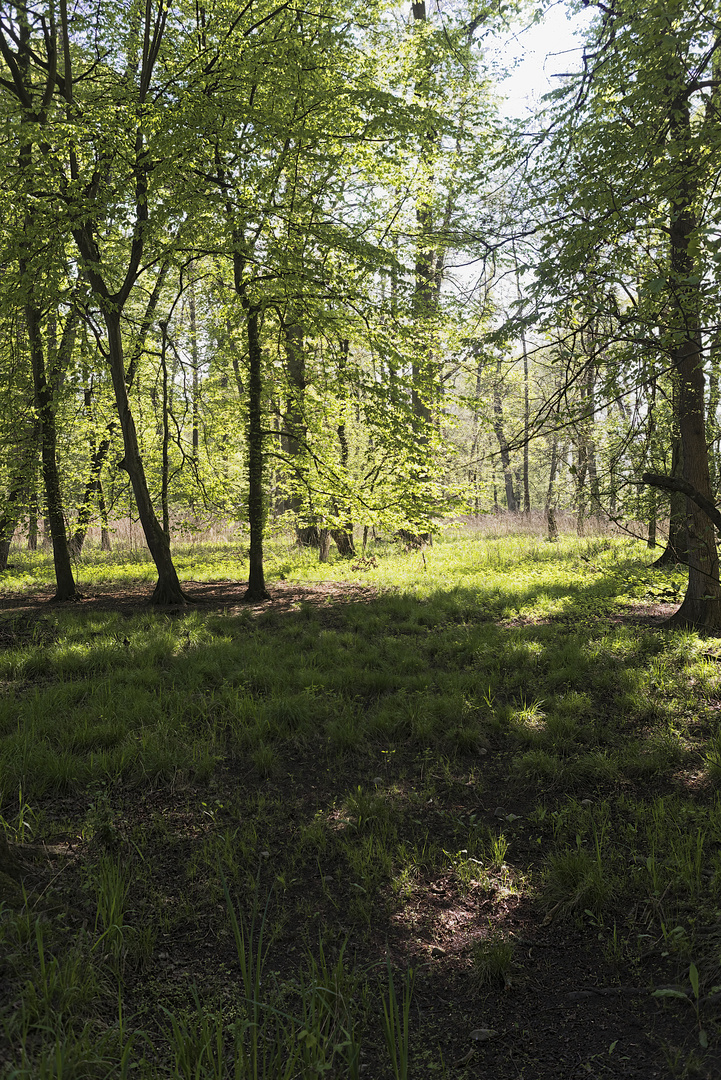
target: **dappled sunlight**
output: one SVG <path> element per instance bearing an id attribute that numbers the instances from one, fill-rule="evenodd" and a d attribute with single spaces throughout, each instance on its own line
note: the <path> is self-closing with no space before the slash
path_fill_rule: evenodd
<path id="1" fill-rule="evenodd" d="M 545 1024 L 566 995 L 591 994 L 599 978 L 608 990 L 635 963 L 633 993 L 680 978 L 693 956 L 708 991 L 716 969 L 699 944 L 714 933 L 721 839 L 719 713 L 721 666 L 711 640 L 618 620 L 628 601 L 615 571 L 590 570 L 569 540 L 570 560 L 519 540 L 500 571 L 468 540 L 436 545 L 421 572 L 412 553 L 383 557 L 384 582 L 352 577 L 317 586 L 282 583 L 278 601 L 249 608 L 228 602 L 234 586 L 208 587 L 203 604 L 172 612 L 94 607 L 8 609 L 0 649 L 0 764 L 8 835 L 43 835 L 48 881 L 61 870 L 72 889 L 91 881 L 66 929 L 52 931 L 79 956 L 75 925 L 97 926 L 88 946 L 128 978 L 128 1009 L 162 993 L 187 1006 L 192 982 L 214 995 L 222 969 L 225 986 L 238 987 L 225 888 L 239 917 L 262 926 L 280 1003 L 298 999 L 302 971 L 325 955 L 353 957 L 354 993 L 377 1009 L 374 974 L 388 964 L 416 970 L 415 998 L 447 1035 L 442 1053 L 458 1058 L 469 1031 L 510 1031 L 518 1014 L 530 1032 L 538 1005 L 531 988 L 543 986 Z M 482 1025 L 462 1003 L 478 1000 L 491 1020 Z M 490 1040 L 483 1061 L 500 1061 Z M 649 994 L 641 1007 L 647 1018 L 655 1006 Z M 592 555 L 612 559 L 613 546 Z"/>

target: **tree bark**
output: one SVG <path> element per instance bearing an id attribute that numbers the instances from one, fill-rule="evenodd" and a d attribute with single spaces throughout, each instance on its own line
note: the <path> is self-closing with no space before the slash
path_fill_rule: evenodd
<path id="1" fill-rule="evenodd" d="M 556 520 L 555 505 L 555 484 L 558 461 L 558 442 L 554 436 L 552 445 L 548 489 L 547 490 L 545 510 L 547 522 L 548 542 L 554 542 L 558 541 L 558 528 Z"/>
<path id="2" fill-rule="evenodd" d="M 66 532 L 59 475 L 57 468 L 55 410 L 52 393 L 47 379 L 39 310 L 29 301 L 25 306 L 25 312 L 31 361 L 35 399 L 40 431 L 42 468 L 46 496 L 47 512 L 52 542 L 56 582 L 56 590 L 53 600 L 59 602 L 74 601 L 80 598 L 74 579 Z M 27 271 L 23 267 L 23 277 Z"/>
<path id="3" fill-rule="evenodd" d="M 510 465 L 510 457 L 508 445 L 504 430 L 503 419 L 503 410 L 500 386 L 501 364 L 499 359 L 497 366 L 497 375 L 493 390 L 493 410 L 494 420 L 493 425 L 499 444 L 501 461 L 505 485 L 507 508 L 510 512 L 516 513 L 518 508 L 513 485 L 513 477 Z"/>
<path id="4" fill-rule="evenodd" d="M 151 598 L 152 604 L 181 605 L 189 601 L 182 589 L 171 557 L 169 541 L 155 513 L 150 496 L 127 392 L 119 312 L 104 304 L 103 314 L 106 327 L 109 351 L 109 363 L 124 444 L 124 457 L 118 467 L 125 469 L 129 474 L 143 531 L 158 574 L 158 581 Z"/>
<path id="5" fill-rule="evenodd" d="M 69 542 L 69 547 L 72 558 L 76 559 L 80 556 L 90 522 L 92 510 L 92 500 L 94 493 L 100 495 L 101 490 L 100 479 L 100 474 L 110 446 L 110 431 L 108 430 L 100 443 L 93 452 L 91 459 L 89 474 L 87 479 L 82 501 L 78 510 L 76 528 Z"/>
<path id="6" fill-rule="evenodd" d="M 676 488 L 668 489 L 670 493 L 669 530 L 666 546 L 662 554 L 652 565 L 655 569 L 678 564 L 684 565 L 688 564 L 688 541 L 686 515 L 686 500 L 682 491 Z M 683 456 L 680 435 L 675 432 L 672 437 L 671 477 L 678 479 L 683 479 Z M 676 396 L 674 392 L 674 405 L 677 413 Z"/>
<path id="7" fill-rule="evenodd" d="M 31 486 L 28 479 L 35 476 L 37 465 L 37 420 L 26 426 L 25 437 L 16 444 L 14 457 L 10 465 L 10 486 L 0 518 L 0 572 L 7 569 L 10 546 L 24 509 L 30 506 Z"/>
<path id="8" fill-rule="evenodd" d="M 169 423 L 169 403 L 167 357 L 167 337 L 168 325 L 166 321 L 161 321 L 161 355 L 160 359 L 162 378 L 162 443 L 161 466 L 161 506 L 163 531 L 170 544 L 169 495 L 169 440 L 170 436 Z"/>
<path id="9" fill-rule="evenodd" d="M 346 558 L 355 557 L 355 551 L 353 533 L 353 527 L 348 506 L 342 508 L 344 512 L 344 518 L 340 527 L 330 530 L 331 535 L 337 546 L 340 555 Z M 337 426 L 337 431 L 341 452 L 340 456 L 342 469 L 345 477 L 349 460 L 349 447 L 345 422 L 342 418 Z M 340 342 L 339 357 L 339 374 L 341 382 L 344 382 L 344 377 L 349 351 L 349 339 L 344 339 Z M 339 515 L 339 508 L 334 499 L 334 514 Z"/>
<path id="10" fill-rule="evenodd" d="M 249 579 L 248 587 L 244 597 L 246 601 L 255 603 L 271 599 L 265 587 L 263 557 L 263 537 L 265 513 L 263 485 L 262 381 L 262 355 L 259 332 L 259 306 L 247 305 L 247 326 L 249 357 L 248 396 L 249 415 L 248 424 L 248 467 L 249 483 L 248 508 L 250 532 Z"/>
<path id="11" fill-rule="evenodd" d="M 304 337 L 302 325 L 290 316 L 286 316 L 283 325 L 285 344 L 287 387 L 287 397 L 281 437 L 281 448 L 292 467 L 290 482 L 292 486 L 281 502 L 281 512 L 290 512 L 298 516 L 301 510 L 302 500 L 301 487 L 304 473 L 303 446 L 306 434 L 304 415 L 304 395 L 306 386 Z M 302 528 L 297 521 L 296 528 Z"/>
<path id="12" fill-rule="evenodd" d="M 687 521 L 689 572 L 687 591 L 681 606 L 670 621 L 672 625 L 687 626 L 714 631 L 721 626 L 721 585 L 719 581 L 719 560 L 715 534 L 709 514 L 709 506 L 713 509 L 704 413 L 704 382 L 699 309 L 700 302 L 699 285 L 693 283 L 695 267 L 693 248 L 697 226 L 695 207 L 694 157 L 689 101 L 685 86 L 683 96 L 672 103 L 669 116 L 671 136 L 677 144 L 687 148 L 680 163 L 679 172 L 671 199 L 669 228 L 670 244 L 671 295 L 674 306 L 671 333 L 670 354 L 674 376 L 678 379 L 679 423 L 683 455 L 683 480 L 709 504 L 703 510 L 697 498 L 689 497 L 687 503 Z"/>
<path id="13" fill-rule="evenodd" d="M 721 512 L 711 499 L 704 495 L 689 482 L 684 479 L 660 474 L 644 473 L 641 478 L 643 483 L 672 492 L 681 492 L 699 508 L 717 527 L 721 532 Z"/>

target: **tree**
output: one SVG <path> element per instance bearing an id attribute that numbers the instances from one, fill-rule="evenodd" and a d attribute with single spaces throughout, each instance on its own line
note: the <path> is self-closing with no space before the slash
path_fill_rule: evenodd
<path id="1" fill-rule="evenodd" d="M 683 461 L 683 485 L 697 494 L 686 503 L 690 583 L 674 623 L 712 629 L 721 625 L 721 589 L 714 531 L 701 505 L 712 501 L 704 416 L 704 361 L 709 294 L 715 274 L 710 246 L 714 224 L 703 208 L 706 194 L 712 191 L 719 174 L 719 128 L 716 103 L 719 26 L 715 4 L 659 3 L 630 3 L 619 7 L 602 5 L 585 52 L 585 68 L 570 88 L 556 92 L 536 171 L 546 204 L 554 207 L 538 279 L 556 293 L 587 278 L 578 301 L 591 320 L 600 313 L 614 322 L 605 344 L 617 343 L 616 356 L 632 365 L 641 352 L 661 357 L 674 383 Z M 650 227 L 660 238 L 655 272 L 635 281 L 628 269 L 638 265 L 637 251 Z"/>
<path id="2" fill-rule="evenodd" d="M 52 541 L 56 580 L 55 600 L 66 601 L 78 598 L 68 547 L 56 450 L 57 438 L 55 418 L 59 388 L 71 348 L 78 317 L 77 298 L 71 298 L 60 347 L 53 349 L 43 331 L 46 320 L 56 316 L 60 298 L 57 267 L 62 258 L 62 243 L 52 236 L 48 244 L 44 231 L 46 224 L 37 208 L 36 190 L 41 186 L 47 148 L 43 137 L 55 89 L 57 56 L 53 22 L 49 26 L 26 6 L 18 6 L 9 21 L 0 19 L 0 51 L 7 73 L 0 85 L 14 100 L 17 112 L 6 124 L 10 144 L 17 152 L 16 190 L 19 207 L 9 239 L 16 255 L 17 275 L 15 282 L 16 301 L 22 310 L 31 371 L 47 511 Z M 40 33 L 47 59 L 45 70 L 37 71 L 34 64 L 34 33 Z M 19 124 L 14 132 L 12 120 L 16 118 Z"/>

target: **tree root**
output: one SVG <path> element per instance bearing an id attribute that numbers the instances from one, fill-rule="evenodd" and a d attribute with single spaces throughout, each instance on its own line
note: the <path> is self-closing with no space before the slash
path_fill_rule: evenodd
<path id="1" fill-rule="evenodd" d="M 154 605 L 159 606 L 184 606 L 194 603 L 194 600 L 187 594 L 183 590 L 179 585 L 163 582 L 159 580 L 156 585 L 149 602 Z"/>

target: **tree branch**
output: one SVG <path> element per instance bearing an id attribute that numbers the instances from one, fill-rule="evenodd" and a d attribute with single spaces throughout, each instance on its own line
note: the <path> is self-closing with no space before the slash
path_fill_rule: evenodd
<path id="1" fill-rule="evenodd" d="M 698 491 L 695 487 L 685 480 L 658 474 L 644 473 L 641 478 L 643 483 L 669 491 L 677 491 L 683 493 L 695 503 L 709 518 L 721 531 L 721 512 L 713 502 Z"/>

